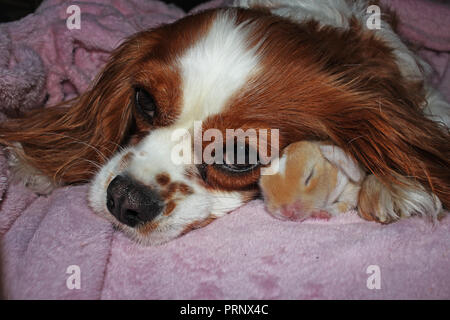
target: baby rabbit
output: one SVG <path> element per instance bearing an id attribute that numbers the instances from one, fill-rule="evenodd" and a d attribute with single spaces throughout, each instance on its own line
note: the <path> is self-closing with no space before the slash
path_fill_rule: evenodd
<path id="1" fill-rule="evenodd" d="M 321 142 L 301 141 L 292 144 L 285 148 L 279 162 L 279 171 L 272 175 L 261 175 L 260 184 L 267 209 L 274 216 L 282 219 L 303 220 L 309 217 L 328 218 L 357 207 L 358 195 L 365 173 L 357 163 L 339 147 Z"/>

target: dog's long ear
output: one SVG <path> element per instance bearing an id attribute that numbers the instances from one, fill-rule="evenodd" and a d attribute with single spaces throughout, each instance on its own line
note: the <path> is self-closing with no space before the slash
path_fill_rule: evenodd
<path id="1" fill-rule="evenodd" d="M 446 208 L 450 208 L 450 130 L 442 123 L 434 122 L 425 116 L 423 108 L 427 106 L 432 110 L 436 101 L 427 100 L 427 92 L 423 82 L 413 77 L 404 75 L 400 69 L 396 55 L 386 44 L 370 34 L 362 32 L 361 28 L 355 25 L 344 36 L 353 37 L 352 46 L 343 47 L 348 43 L 345 38 L 340 41 L 328 37 L 324 29 L 320 29 L 314 38 L 320 48 L 326 46 L 329 54 L 328 62 L 323 69 L 334 76 L 338 75 L 338 79 L 335 83 L 335 88 L 339 88 L 340 93 L 335 96 L 342 100 L 333 102 L 328 108 L 315 109 L 327 136 L 368 171 L 376 176 L 376 180 L 392 197 L 395 190 L 408 188 L 410 198 L 418 195 L 435 194 L 442 202 Z M 379 204 L 386 206 L 387 198 L 380 195 L 372 188 L 363 188 L 362 194 L 368 191 L 366 206 L 360 204 L 360 211 L 375 212 Z M 409 198 L 397 197 L 398 201 L 393 201 L 393 211 L 397 210 L 395 202 L 400 202 L 405 206 L 409 206 L 411 202 Z M 427 201 L 432 204 L 427 207 L 422 203 L 423 211 L 433 211 L 433 201 Z"/>
<path id="2" fill-rule="evenodd" d="M 132 121 L 132 89 L 130 83 L 130 78 L 133 66 L 139 57 L 139 53 L 146 50 L 139 50 L 139 46 L 143 45 L 142 37 L 146 37 L 145 33 L 138 33 L 120 45 L 112 54 L 110 59 L 89 90 L 74 100 L 57 106 L 35 110 L 21 118 L 9 121 L 0 125 L 0 143 L 14 150 L 17 156 L 44 175 L 50 177 L 56 184 L 63 184 L 87 181 L 95 172 L 97 168 L 109 158 L 119 147 L 126 137 Z"/>
<path id="3" fill-rule="evenodd" d="M 450 136 L 448 128 L 425 117 L 420 107 L 409 98 L 410 94 L 408 89 L 413 90 L 413 86 L 408 87 L 408 83 L 402 84 L 401 77 L 399 81 L 394 84 L 394 79 L 386 79 L 384 83 L 387 88 L 395 90 L 394 94 L 375 95 L 372 97 L 361 92 L 354 102 L 349 101 L 347 105 L 337 103 L 326 111 L 330 112 L 322 117 L 322 124 L 325 128 L 329 138 L 354 158 L 369 172 L 375 175 L 383 188 L 392 190 L 404 187 L 412 190 L 418 183 L 428 191 L 438 196 L 446 208 L 450 208 Z M 368 193 L 366 199 L 373 199 L 371 203 L 367 200 L 367 206 L 360 206 L 361 211 L 376 211 L 374 190 L 367 189 Z M 416 193 L 422 193 L 426 191 L 421 188 L 417 188 Z M 408 201 L 403 197 L 403 202 Z"/>

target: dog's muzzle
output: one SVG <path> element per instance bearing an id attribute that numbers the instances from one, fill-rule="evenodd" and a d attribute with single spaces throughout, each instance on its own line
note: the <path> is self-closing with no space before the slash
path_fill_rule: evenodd
<path id="1" fill-rule="evenodd" d="M 149 187 L 142 184 L 134 180 L 130 176 L 117 175 L 110 183 L 107 189 L 107 195 L 106 204 L 109 211 L 117 220 L 131 227 L 148 222 L 152 220 L 161 213 L 164 207 L 164 203 L 157 192 Z"/>

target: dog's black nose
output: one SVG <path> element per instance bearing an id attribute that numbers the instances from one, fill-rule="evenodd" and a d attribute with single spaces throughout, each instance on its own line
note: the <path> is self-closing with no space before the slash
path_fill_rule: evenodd
<path id="1" fill-rule="evenodd" d="M 112 180 L 107 189 L 107 197 L 106 204 L 109 211 L 121 222 L 129 226 L 133 227 L 140 223 L 148 222 L 156 217 L 162 210 L 164 205 L 159 196 L 158 193 L 146 186 L 141 184 L 127 176 L 118 175 Z"/>

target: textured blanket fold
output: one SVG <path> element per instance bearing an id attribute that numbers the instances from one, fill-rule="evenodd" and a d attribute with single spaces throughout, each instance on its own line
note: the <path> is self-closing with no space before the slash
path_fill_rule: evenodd
<path id="1" fill-rule="evenodd" d="M 161 246 L 145 247 L 135 244 L 90 210 L 86 199 L 88 185 L 59 188 L 47 197 L 40 197 L 18 185 L 10 185 L 4 151 L 0 149 L 0 225 L 1 283 L 5 297 L 17 299 L 298 299 L 450 299 L 450 217 L 446 217 L 435 226 L 418 218 L 411 218 L 387 226 L 361 220 L 354 211 L 326 221 L 310 219 L 302 223 L 279 221 L 268 215 L 261 201 L 254 201 L 209 225 Z M 158 1 L 133 0 L 127 1 L 88 0 L 71 2 L 81 7 L 81 30 L 69 30 L 66 26 L 68 4 L 61 0 L 45 0 L 36 12 L 18 21 L 0 25 L 0 120 L 30 109 L 44 107 L 69 99 L 85 91 L 113 49 L 126 37 L 138 31 L 176 20 L 186 14 L 181 9 Z M 397 11 L 401 21 L 400 32 L 412 43 L 420 47 L 419 53 L 434 67 L 433 82 L 450 100 L 450 6 L 421 0 L 385 1 Z M 198 7 L 193 11 L 230 4 L 228 0 L 215 0 Z M 370 285 L 375 276 L 380 286 L 379 290 Z M 80 288 L 70 285 L 78 274 Z M 76 266 L 79 273 L 73 271 L 72 266 Z"/>

